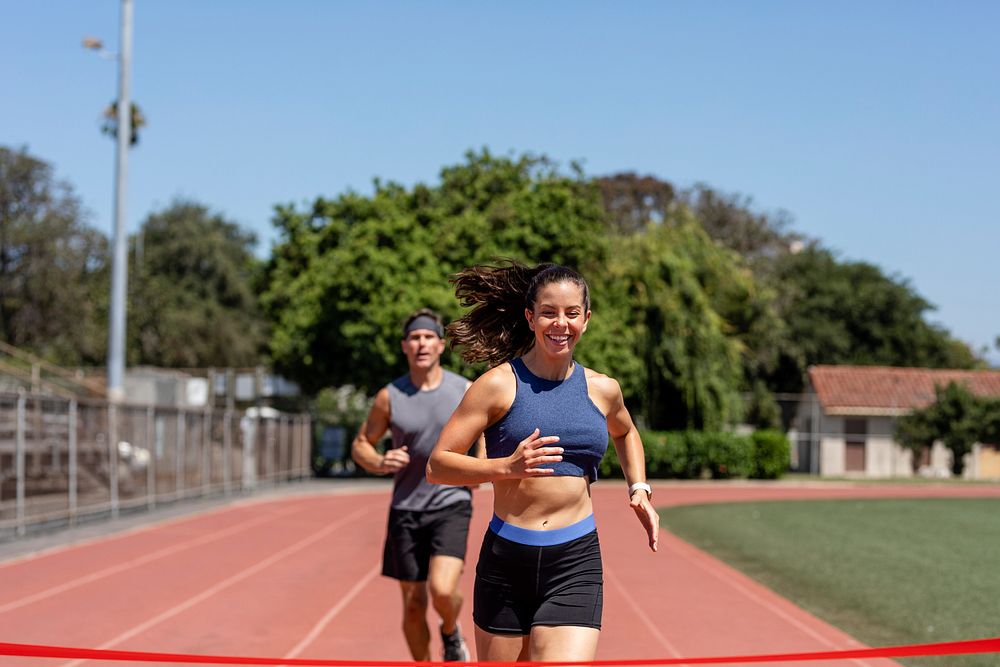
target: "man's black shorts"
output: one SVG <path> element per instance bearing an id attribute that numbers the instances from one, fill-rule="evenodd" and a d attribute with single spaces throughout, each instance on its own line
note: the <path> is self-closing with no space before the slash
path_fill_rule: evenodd
<path id="1" fill-rule="evenodd" d="M 403 581 L 426 581 L 430 557 L 440 555 L 451 556 L 464 560 L 466 551 L 469 523 L 472 511 L 471 501 L 461 501 L 437 510 L 427 511 L 417 511 L 390 509 L 383 559 L 382 575 Z"/>
<path id="2" fill-rule="evenodd" d="M 476 571 L 473 618 L 478 627 L 493 634 L 528 635 L 534 625 L 553 626 L 579 626 L 601 629 L 603 601 L 603 572 L 598 534 L 594 531 L 565 543 L 546 546 L 534 546 L 511 541 L 488 529 L 484 538 Z"/>

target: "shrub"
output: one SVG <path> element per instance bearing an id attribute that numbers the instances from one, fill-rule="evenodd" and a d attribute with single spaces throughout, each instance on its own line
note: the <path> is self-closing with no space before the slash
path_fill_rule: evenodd
<path id="1" fill-rule="evenodd" d="M 754 444 L 750 437 L 726 432 L 702 433 L 706 441 L 707 459 L 707 467 L 713 479 L 723 479 L 749 476 L 754 468 Z"/>
<path id="2" fill-rule="evenodd" d="M 598 467 L 599 478 L 622 478 L 623 476 L 617 456 L 616 451 L 609 437 L 608 447 L 605 454 Z M 649 470 L 649 451 L 648 447 L 646 451 L 647 465 L 647 477 L 654 477 Z"/>
<path id="3" fill-rule="evenodd" d="M 684 471 L 684 463 L 686 459 L 685 444 L 670 433 L 658 431 L 643 431 L 641 434 L 646 453 L 647 476 L 655 478 L 670 478 L 683 476 Z"/>
<path id="4" fill-rule="evenodd" d="M 749 437 L 722 432 L 706 432 L 689 430 L 672 432 L 652 431 L 641 431 L 645 453 L 647 478 L 665 478 L 696 479 L 708 476 L 715 478 L 746 477 L 753 471 L 753 443 Z M 613 445 L 609 444 L 608 450 L 599 467 L 601 477 L 619 477 L 623 476 Z"/>
<path id="5" fill-rule="evenodd" d="M 785 434 L 780 431 L 769 429 L 755 431 L 751 437 L 753 444 L 753 464 L 750 477 L 758 479 L 778 479 L 787 471 L 790 459 L 790 444 Z"/>
<path id="6" fill-rule="evenodd" d="M 667 438 L 679 440 L 683 445 L 683 468 L 679 464 L 677 468 L 682 468 L 681 478 L 690 479 L 698 479 L 707 474 L 709 466 L 709 436 L 705 432 L 689 430 L 670 433 Z"/>

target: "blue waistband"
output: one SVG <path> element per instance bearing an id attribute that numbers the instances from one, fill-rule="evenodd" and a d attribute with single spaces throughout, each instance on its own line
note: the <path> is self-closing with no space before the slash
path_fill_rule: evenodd
<path id="1" fill-rule="evenodd" d="M 506 522 L 494 515 L 488 527 L 499 536 L 516 543 L 532 546 L 551 546 L 568 542 L 588 534 L 596 530 L 596 526 L 593 513 L 587 517 L 571 525 L 551 530 L 534 530 L 515 526 Z"/>

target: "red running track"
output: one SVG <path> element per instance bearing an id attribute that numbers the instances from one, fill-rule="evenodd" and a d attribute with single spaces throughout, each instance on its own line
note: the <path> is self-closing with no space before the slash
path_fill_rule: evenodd
<path id="1" fill-rule="evenodd" d="M 400 659 L 408 656 L 401 633 L 398 585 L 378 575 L 388 496 L 387 489 L 346 493 L 333 482 L 330 491 L 313 495 L 255 499 L 85 543 L 0 563 L 0 641 L 157 652 L 348 659 Z M 608 480 L 592 487 L 605 565 L 605 614 L 598 659 L 669 657 L 816 651 L 859 648 L 863 645 L 701 551 L 665 533 L 658 554 L 649 553 L 642 530 L 628 508 L 622 483 Z M 998 487 L 884 486 L 689 483 L 656 485 L 656 505 L 772 499 L 909 497 L 999 497 Z M 475 563 L 480 539 L 490 516 L 491 492 L 485 487 L 476 491 L 468 561 Z M 0 665 L 75 666 L 78 661 L 0 657 Z M 884 667 L 898 663 L 880 659 L 782 664 Z M 467 598 L 462 623 L 471 636 L 472 566 L 461 581 Z"/>

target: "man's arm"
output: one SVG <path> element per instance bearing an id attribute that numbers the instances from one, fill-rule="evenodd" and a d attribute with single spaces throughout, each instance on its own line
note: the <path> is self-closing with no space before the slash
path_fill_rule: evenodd
<path id="1" fill-rule="evenodd" d="M 376 450 L 375 445 L 385 434 L 388 430 L 391 416 L 388 389 L 383 387 L 376 395 L 372 407 L 366 420 L 362 425 L 352 444 L 352 457 L 355 462 L 369 473 L 378 474 L 392 473 L 404 466 L 408 460 L 408 455 L 403 451 L 392 450 L 384 456 Z M 405 457 L 406 461 L 400 461 L 401 455 Z"/>

